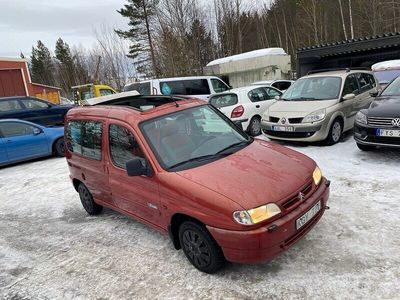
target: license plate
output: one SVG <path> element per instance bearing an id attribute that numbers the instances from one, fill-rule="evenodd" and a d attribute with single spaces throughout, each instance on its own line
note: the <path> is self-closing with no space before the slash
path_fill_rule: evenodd
<path id="1" fill-rule="evenodd" d="M 376 131 L 376 135 L 379 136 L 386 137 L 390 137 L 399 138 L 400 136 L 400 130 L 393 130 L 381 129 L 377 129 Z"/>
<path id="2" fill-rule="evenodd" d="M 302 227 L 314 217 L 321 209 L 321 203 L 320 201 L 317 203 L 308 211 L 302 216 L 296 220 L 296 230 L 300 229 Z"/>
<path id="3" fill-rule="evenodd" d="M 292 126 L 272 126 L 272 130 L 275 131 L 281 131 L 292 132 L 294 131 L 294 127 Z"/>

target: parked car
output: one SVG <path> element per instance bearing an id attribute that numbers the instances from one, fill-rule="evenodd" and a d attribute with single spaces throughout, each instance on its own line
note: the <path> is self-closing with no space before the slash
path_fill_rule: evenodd
<path id="1" fill-rule="evenodd" d="M 265 141 L 251 138 L 236 126 L 216 108 L 200 100 L 160 96 L 113 100 L 111 105 L 102 105 L 78 107 L 69 111 L 66 118 L 66 156 L 73 185 L 79 194 L 84 209 L 91 215 L 99 214 L 105 206 L 137 219 L 164 234 L 169 234 L 176 249 L 182 248 L 185 255 L 195 267 L 204 272 L 213 273 L 222 267 L 225 259 L 232 262 L 251 263 L 270 259 L 284 251 L 301 239 L 318 221 L 324 213 L 329 195 L 329 181 L 321 175 L 321 171 L 313 160 L 293 150 Z"/>
<path id="2" fill-rule="evenodd" d="M 353 129 L 355 116 L 358 111 L 369 106 L 373 99 L 369 92 L 378 90 L 378 84 L 372 72 L 365 71 L 340 70 L 336 71 L 323 72 L 305 76 L 297 80 L 283 95 L 281 99 L 269 107 L 262 117 L 262 128 L 267 137 L 274 139 L 309 142 L 324 141 L 329 145 L 339 142 L 344 132 Z"/>
<path id="3" fill-rule="evenodd" d="M 75 104 L 83 104 L 85 100 L 98 97 L 110 95 L 118 93 L 113 89 L 113 88 L 107 85 L 90 83 L 88 84 L 80 85 L 71 87 L 74 101 Z"/>
<path id="4" fill-rule="evenodd" d="M 16 119 L 4 119 L 0 121 L 0 166 L 2 166 L 19 162 L 52 155 L 64 156 L 64 127 L 53 127 L 49 128 L 25 121 Z"/>
<path id="5" fill-rule="evenodd" d="M 260 81 L 254 82 L 250 85 L 264 85 L 271 86 L 275 88 L 276 88 L 282 92 L 284 92 L 296 81 L 290 80 L 266 80 L 264 81 Z"/>
<path id="6" fill-rule="evenodd" d="M 372 94 L 373 96 L 377 96 L 368 109 L 361 110 L 356 116 L 354 131 L 354 137 L 357 143 L 358 148 L 365 151 L 374 150 L 376 146 L 393 147 L 400 148 L 400 77 L 398 77 L 393 81 L 379 94 Z"/>
<path id="7" fill-rule="evenodd" d="M 0 98 L 0 119 L 11 119 L 9 118 L 21 119 L 45 126 L 59 126 L 64 124 L 64 117 L 68 110 L 74 106 L 72 105 L 55 105 L 47 101 L 32 97 L 6 97 L 4 98 Z"/>
<path id="8" fill-rule="evenodd" d="M 375 76 L 378 80 L 381 87 L 381 88 L 385 88 L 389 83 L 400 75 L 400 60 L 398 59 L 396 60 L 391 60 L 387 61 L 379 62 L 371 66 L 371 70 L 373 71 Z"/>
<path id="9" fill-rule="evenodd" d="M 194 77 L 181 77 L 146 80 L 129 84 L 124 87 L 124 92 L 136 90 L 142 95 L 182 95 L 195 97 L 206 101 L 211 94 L 223 92 L 229 90 L 230 88 L 227 84 L 217 77 L 213 76 L 196 76 Z"/>
<path id="10" fill-rule="evenodd" d="M 261 117 L 265 110 L 276 101 L 275 96 L 281 96 L 282 92 L 275 88 L 267 86 L 250 86 L 241 88 L 233 89 L 223 93 L 219 93 L 211 96 L 209 100 L 210 103 L 222 111 L 226 116 L 239 125 L 251 135 L 254 136 L 261 134 Z"/>

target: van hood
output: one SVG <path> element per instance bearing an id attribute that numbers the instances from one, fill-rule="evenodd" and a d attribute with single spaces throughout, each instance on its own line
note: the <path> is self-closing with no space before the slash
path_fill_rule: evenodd
<path id="1" fill-rule="evenodd" d="M 280 203 L 284 201 L 288 197 L 308 183 L 312 178 L 312 174 L 316 165 L 313 160 L 298 152 L 282 146 L 261 140 L 255 139 L 253 143 L 241 150 L 229 156 L 202 166 L 178 172 L 176 174 L 225 196 L 238 204 L 244 209 L 251 209 L 271 202 Z"/>
<path id="2" fill-rule="evenodd" d="M 270 115 L 274 115 L 274 113 L 285 113 L 294 114 L 299 117 L 304 117 L 309 114 L 318 110 L 327 108 L 337 103 L 338 100 L 333 100 L 311 101 L 290 101 L 280 100 L 270 106 L 268 112 Z"/>

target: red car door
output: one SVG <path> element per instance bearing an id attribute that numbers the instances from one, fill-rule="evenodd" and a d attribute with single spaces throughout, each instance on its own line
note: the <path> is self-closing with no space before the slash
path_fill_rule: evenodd
<path id="1" fill-rule="evenodd" d="M 124 211 L 158 227 L 161 225 L 160 217 L 161 213 L 160 209 L 158 184 L 153 177 L 143 176 L 128 176 L 125 167 L 126 162 L 137 156 L 145 160 L 145 156 L 131 128 L 122 122 L 114 121 L 109 123 L 108 128 L 109 144 L 109 163 L 108 167 L 109 171 L 109 180 L 114 202 L 116 206 Z"/>

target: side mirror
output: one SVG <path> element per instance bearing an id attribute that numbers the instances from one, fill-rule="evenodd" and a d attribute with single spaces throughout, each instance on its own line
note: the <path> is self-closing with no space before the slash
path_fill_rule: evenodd
<path id="1" fill-rule="evenodd" d="M 377 97 L 379 92 L 378 91 L 374 91 L 369 93 L 371 97 Z"/>
<path id="2" fill-rule="evenodd" d="M 281 100 L 281 96 L 279 95 L 278 95 L 273 98 L 276 100 Z"/>
<path id="3" fill-rule="evenodd" d="M 350 100 L 355 98 L 355 94 L 353 93 L 349 93 L 351 94 L 347 94 L 342 97 L 342 100 L 345 101 Z"/>
<path id="4" fill-rule="evenodd" d="M 139 176 L 144 175 L 149 176 L 153 175 L 151 169 L 147 166 L 147 162 L 143 159 L 138 157 L 136 157 L 126 162 L 126 169 L 128 176 Z"/>
<path id="5" fill-rule="evenodd" d="M 35 128 L 37 127 L 33 128 L 33 135 L 38 135 L 42 133 L 43 131 L 39 128 Z"/>

